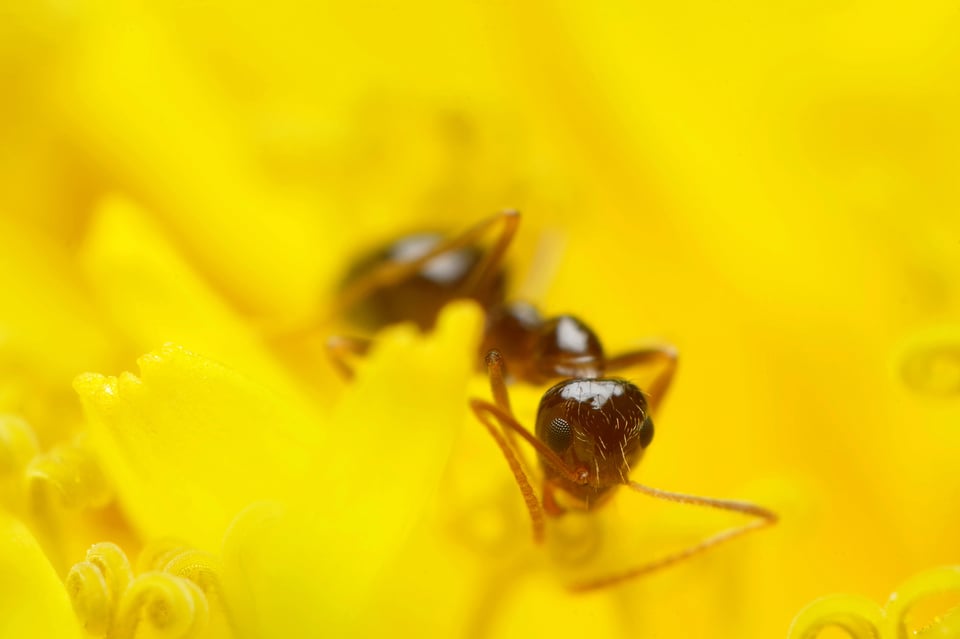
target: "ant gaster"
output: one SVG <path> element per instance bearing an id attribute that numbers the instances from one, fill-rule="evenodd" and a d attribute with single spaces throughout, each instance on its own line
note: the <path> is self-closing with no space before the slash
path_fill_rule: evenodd
<path id="1" fill-rule="evenodd" d="M 504 301 L 506 277 L 501 262 L 519 224 L 519 213 L 507 210 L 448 240 L 438 234 L 409 235 L 356 264 L 344 281 L 336 308 L 370 330 L 401 321 L 413 321 L 424 330 L 432 327 L 442 306 L 455 298 L 472 298 L 486 310 L 486 327 L 481 347 L 494 402 L 472 398 L 470 406 L 500 448 L 518 485 L 531 518 L 535 542 L 544 541 L 547 516 L 560 516 L 569 509 L 592 510 L 606 502 L 621 485 L 655 498 L 737 512 L 755 517 L 750 523 L 712 535 L 683 550 L 603 578 L 571 586 L 578 591 L 610 585 L 669 566 L 730 539 L 777 522 L 772 511 L 748 502 L 703 497 L 657 489 L 632 481 L 629 476 L 652 441 L 654 429 L 651 415 L 661 402 L 676 369 L 676 351 L 670 346 L 645 348 L 606 358 L 599 338 L 586 324 L 569 314 L 545 319 L 530 304 Z M 511 413 L 506 376 L 536 385 L 559 380 L 541 397 L 533 435 Z M 347 377 L 353 374 L 344 357 L 367 351 L 368 339 L 334 337 L 327 345 L 335 363 Z M 538 498 L 522 462 L 516 436 L 535 449 L 542 468 L 542 498 Z M 605 376 L 612 371 L 649 364 L 661 368 L 645 393 L 626 379 Z M 480 250 L 479 240 L 500 223 L 501 229 L 489 250 Z"/>

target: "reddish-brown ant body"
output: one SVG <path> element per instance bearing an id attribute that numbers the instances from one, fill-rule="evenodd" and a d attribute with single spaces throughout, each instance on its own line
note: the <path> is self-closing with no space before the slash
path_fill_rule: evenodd
<path id="1" fill-rule="evenodd" d="M 651 497 L 743 513 L 757 518 L 750 523 L 715 534 L 682 551 L 608 577 L 572 586 L 579 591 L 605 586 L 663 568 L 734 537 L 773 524 L 777 518 L 771 511 L 750 503 L 689 495 L 655 489 L 630 480 L 629 475 L 654 437 L 652 415 L 663 398 L 676 368 L 676 354 L 671 346 L 641 349 L 607 358 L 597 336 L 585 323 L 567 314 L 544 320 L 530 304 L 504 302 L 505 276 L 501 261 L 520 221 L 517 212 L 507 211 L 484 221 L 451 240 L 432 234 L 410 235 L 358 263 L 344 281 L 338 308 L 370 329 L 409 320 L 429 330 L 443 305 L 455 298 L 474 298 L 487 313 L 481 356 L 485 362 L 494 401 L 471 399 L 471 408 L 499 446 L 519 486 L 532 521 L 534 538 L 539 543 L 545 537 L 545 516 L 558 516 L 570 509 L 591 511 L 606 502 L 621 484 Z M 560 380 L 541 397 L 534 435 L 518 422 L 511 411 L 505 377 L 537 384 Z M 370 340 L 340 337 L 331 339 L 329 349 L 335 363 L 349 377 L 352 373 L 344 355 L 365 352 Z M 516 446 L 516 435 L 536 450 L 543 472 L 542 498 L 538 499 Z M 641 365 L 658 365 L 661 369 L 645 393 L 626 379 L 605 376 L 608 372 Z M 480 238 L 499 223 L 503 228 L 487 252 L 477 248 Z"/>

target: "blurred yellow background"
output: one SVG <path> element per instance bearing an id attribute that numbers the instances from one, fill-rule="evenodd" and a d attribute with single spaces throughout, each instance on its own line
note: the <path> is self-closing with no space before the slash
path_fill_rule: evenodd
<path id="1" fill-rule="evenodd" d="M 624 636 L 782 637 L 793 615 L 812 598 L 840 590 L 882 600 L 903 580 L 927 568 L 960 561 L 960 425 L 960 16 L 955 3 L 668 3 L 488 2 L 290 4 L 35 2 L 0 10 L 0 409 L 29 419 L 44 449 L 84 429 L 70 380 L 83 371 L 116 373 L 165 341 L 175 341 L 267 379 L 292 378 L 322 403 L 336 400 L 319 350 L 274 349 L 266 359 L 237 344 L 321 313 L 348 264 L 366 249 L 416 228 L 461 229 L 505 206 L 523 210 L 522 228 L 508 260 L 515 294 L 529 296 L 548 313 L 572 312 L 590 322 L 613 353 L 651 337 L 669 340 L 681 350 L 681 367 L 657 426 L 657 439 L 634 478 L 661 488 L 758 501 L 781 514 L 778 526 L 660 575 L 573 601 L 556 572 L 505 569 L 472 590 L 411 550 L 420 565 L 394 571 L 399 584 L 417 569 L 442 580 L 402 586 L 466 614 L 421 630 L 479 636 L 536 636 L 554 627 L 587 634 L 601 613 Z M 161 267 L 168 282 L 210 287 L 249 327 L 236 334 L 198 325 L 174 289 L 154 293 L 150 279 L 125 269 L 129 255 L 166 266 L 167 255 L 141 255 L 140 237 L 163 236 L 186 267 Z M 504 509 L 520 507 L 506 467 L 464 409 L 465 430 L 444 481 L 480 447 L 490 476 L 505 482 Z M 617 534 L 655 543 L 690 522 L 667 515 Z M 118 195 L 150 211 L 144 226 L 116 224 L 101 204 Z M 399 629 L 409 609 L 396 601 L 381 613 Z M 524 554 L 536 555 L 520 518 L 514 537 Z M 614 511 L 628 518 L 635 495 L 621 495 Z"/>

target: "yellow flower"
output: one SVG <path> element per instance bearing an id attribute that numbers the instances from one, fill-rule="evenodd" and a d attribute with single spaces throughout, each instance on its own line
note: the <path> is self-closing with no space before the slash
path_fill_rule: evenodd
<path id="1" fill-rule="evenodd" d="M 871 7 L 732 5 L 393 3 L 370 7 L 195 3 L 159 7 L 110 1 L 11 7 L 0 27 L 0 140 L 0 499 L 0 636 L 172 636 L 247 637 L 414 635 L 437 636 L 782 636 L 803 605 L 826 592 L 856 592 L 873 602 L 932 567 L 956 564 L 960 395 L 958 120 L 956 20 L 951 3 Z M 776 527 L 655 575 L 587 595 L 570 594 L 568 583 L 642 564 L 731 523 L 722 515 L 622 494 L 595 514 L 552 521 L 544 547 L 533 545 L 527 515 L 502 455 L 467 409 L 467 397 L 488 397 L 484 376 L 473 373 L 481 315 L 473 305 L 452 306 L 429 336 L 403 327 L 382 332 L 350 385 L 337 378 L 323 353 L 325 337 L 348 329 L 329 318 L 338 280 L 363 251 L 420 228 L 460 229 L 504 206 L 524 210 L 523 226 L 507 260 L 511 295 L 531 298 L 548 313 L 573 312 L 594 326 L 611 353 L 652 336 L 676 343 L 683 361 L 637 479 L 662 488 L 757 501 L 781 515 Z M 542 388 L 515 387 L 510 392 L 520 421 L 530 426 Z"/>
<path id="2" fill-rule="evenodd" d="M 947 613 L 926 620 L 922 614 L 931 612 L 923 609 L 931 602 L 948 595 L 955 601 L 960 594 L 960 567 L 942 567 L 914 576 L 906 583 L 902 584 L 882 608 L 868 598 L 845 595 L 837 595 L 818 599 L 798 614 L 791 626 L 789 635 L 790 639 L 815 638 L 823 630 L 832 626 L 841 628 L 854 639 L 898 639 L 910 636 L 916 636 L 925 639 L 936 637 L 954 637 L 960 635 L 960 606 L 949 607 Z"/>

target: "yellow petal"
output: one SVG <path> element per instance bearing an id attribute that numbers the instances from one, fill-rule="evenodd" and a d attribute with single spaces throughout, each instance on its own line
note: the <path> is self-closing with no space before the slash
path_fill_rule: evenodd
<path id="1" fill-rule="evenodd" d="M 64 391 L 63 380 L 70 379 L 80 370 L 109 365 L 115 351 L 101 327 L 97 325 L 94 307 L 83 295 L 78 279 L 62 250 L 51 241 L 22 226 L 0 213 L 0 288 L 4 295 L 0 320 L 0 410 L 15 412 L 26 418 L 35 429 L 41 446 L 56 441 L 69 433 L 77 418 L 75 405 Z"/>
<path id="2" fill-rule="evenodd" d="M 372 596 L 377 578 L 401 553 L 410 530 L 421 517 L 425 503 L 434 493 L 465 414 L 467 381 L 473 370 L 480 320 L 477 308 L 463 303 L 446 309 L 433 335 L 419 338 L 409 326 L 383 333 L 374 352 L 358 371 L 357 380 L 339 406 L 323 451 L 300 502 L 287 506 L 260 506 L 244 513 L 234 524 L 225 541 L 224 559 L 231 609 L 244 616 L 240 626 L 252 629 L 250 637 L 339 636 L 353 627 Z"/>
<path id="3" fill-rule="evenodd" d="M 55 637 L 65 639 L 80 638 L 81 634 L 64 587 L 34 539 L 23 525 L 0 509 L 0 616 L 0 637 Z"/>
<path id="4" fill-rule="evenodd" d="M 630 630 L 624 627 L 625 620 L 618 612 L 617 600 L 610 596 L 589 596 L 571 594 L 550 578 L 539 575 L 522 580 L 505 579 L 493 586 L 508 596 L 499 599 L 497 608 L 492 605 L 473 621 L 487 631 L 491 637 L 580 636 L 613 637 L 630 634 Z"/>
<path id="5" fill-rule="evenodd" d="M 295 395 L 297 385 L 268 352 L 249 325 L 187 264 L 156 223 L 137 205 L 123 197 L 109 197 L 96 208 L 80 260 L 92 289 L 122 335 L 130 341 L 132 349 L 138 354 L 154 349 L 167 342 L 177 343 L 238 370 L 247 372 L 272 388 Z"/>
<path id="6" fill-rule="evenodd" d="M 216 548 L 230 519 L 252 501 L 288 495 L 305 476 L 314 459 L 324 422 L 294 398 L 278 396 L 234 371 L 177 346 L 168 345 L 139 359 L 141 377 L 125 373 L 116 378 L 84 373 L 74 382 L 88 416 L 91 439 L 99 452 L 106 474 L 112 479 L 122 504 L 140 530 L 149 538 L 175 536 L 206 550 Z"/>
<path id="7" fill-rule="evenodd" d="M 237 136 L 237 123 L 230 124 L 233 110 L 207 78 L 186 59 L 176 40 L 148 10 L 129 4 L 86 13 L 76 36 L 76 47 L 56 83 L 54 101 L 70 135 L 90 153 L 94 161 L 118 183 L 156 203 L 156 211 L 177 234 L 189 254 L 198 259 L 216 282 L 247 309 L 293 312 L 313 305 L 316 294 L 317 263 L 333 258 L 328 251 L 316 250 L 316 240 L 325 236 L 315 211 L 299 205 L 295 210 L 268 194 L 247 141 Z M 115 28 L 119 19 L 127 26 L 123 29 Z"/>
<path id="8" fill-rule="evenodd" d="M 23 480 L 23 471 L 38 452 L 38 445 L 35 433 L 25 421 L 15 416 L 0 414 L 0 506 L 12 512 L 18 512 L 24 507 Z"/>

